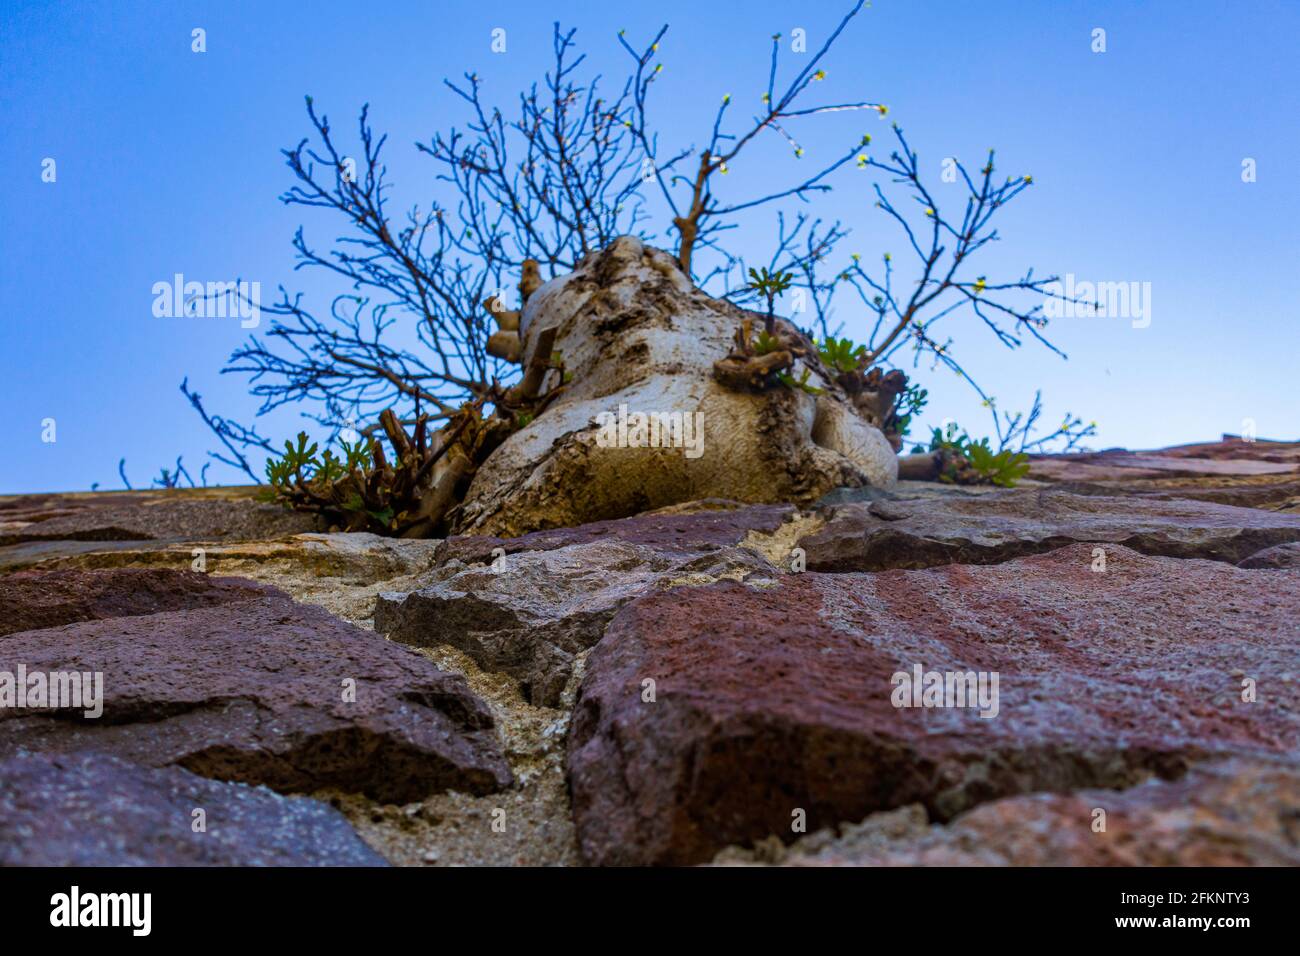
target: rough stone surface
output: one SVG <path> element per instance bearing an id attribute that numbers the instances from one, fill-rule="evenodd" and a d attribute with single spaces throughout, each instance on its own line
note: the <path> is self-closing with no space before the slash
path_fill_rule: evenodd
<path id="1" fill-rule="evenodd" d="M 1073 494 L 1167 500 L 1182 499 L 1292 513 L 1300 512 L 1300 479 L 1287 474 L 1222 479 L 1198 477 L 1147 479 L 1132 481 L 1110 480 L 1106 481 L 1058 483 L 1055 487 Z"/>
<path id="2" fill-rule="evenodd" d="M 1097 452 L 1036 456 L 1031 463 L 1030 478 L 1051 481 L 1118 481 L 1131 482 L 1147 479 L 1175 477 L 1218 478 L 1300 474 L 1300 443 L 1267 441 L 1246 442 L 1231 435 L 1219 442 L 1194 444 L 1149 451 L 1133 451 L 1113 449 Z"/>
<path id="3" fill-rule="evenodd" d="M 1181 446 L 1145 452 L 1131 452 L 1121 449 L 1081 454 L 1037 456 L 1031 462 L 1030 479 L 1052 482 L 1076 494 L 1143 497 L 1208 501 L 1222 504 L 1300 513 L 1300 443 L 1267 441 L 1248 442 L 1226 435 L 1222 441 Z"/>
<path id="4" fill-rule="evenodd" d="M 883 489 L 871 487 L 845 488 L 834 489 L 815 502 L 814 507 L 819 510 L 826 510 L 833 506 L 854 503 L 870 503 L 878 501 L 910 500 L 936 498 L 975 498 L 1000 492 L 1004 489 L 991 485 L 964 485 L 934 481 L 900 479 L 891 489 Z M 1038 487 L 1044 483 L 1025 480 L 1018 487 Z"/>
<path id="5" fill-rule="evenodd" d="M 618 612 L 588 660 L 573 719 L 568 761 L 578 836 L 586 860 L 600 864 L 693 863 L 709 860 L 720 847 L 789 832 L 792 812 L 803 809 L 810 831 L 915 802 L 943 821 L 988 800 L 1024 792 L 1128 787 L 1151 775 L 1175 778 L 1191 763 L 1214 756 L 1288 753 L 1300 739 L 1300 690 L 1294 667 L 1300 647 L 1300 572 L 1280 571 L 1268 590 L 1258 587 L 1258 573 L 1216 562 L 1146 557 L 1123 547 L 1107 546 L 1106 572 L 1095 572 L 1091 545 L 1077 545 L 991 567 L 960 566 L 869 574 L 792 574 L 765 588 L 729 582 L 647 596 Z M 998 715 L 986 720 L 969 708 L 895 708 L 891 676 L 920 666 L 926 671 L 997 672 L 1000 682 Z M 1257 700 L 1242 701 L 1245 679 L 1256 681 Z M 646 678 L 654 681 L 655 701 L 643 700 Z"/>
<path id="6" fill-rule="evenodd" d="M 50 755 L 22 753 L 0 762 L 0 866 L 383 866 L 387 863 L 361 840 L 342 815 L 324 803 L 303 797 L 284 797 L 265 788 L 208 780 L 177 768 L 151 769 L 103 754 Z M 203 809 L 204 832 L 194 832 L 194 810 Z"/>
<path id="7" fill-rule="evenodd" d="M 13 632 L 0 638 L 0 672 L 23 661 L 8 652 L 37 632 L 46 661 L 74 667 L 98 647 L 133 666 L 105 671 L 109 708 L 102 719 L 0 710 L 0 763 L 26 747 L 47 747 L 35 760 L 93 760 L 95 777 L 65 768 L 74 795 L 98 789 L 126 795 L 112 805 L 122 820 L 82 825 L 64 844 L 71 853 L 138 847 L 133 802 L 158 819 L 172 806 L 158 794 L 193 791 L 139 782 L 155 772 L 232 793 L 261 794 L 295 809 L 238 821 L 290 820 L 264 843 L 279 861 L 347 862 L 327 853 L 333 829 L 298 838 L 302 802 L 211 777 L 263 780 L 334 806 L 372 849 L 400 866 L 569 865 L 584 862 L 578 838 L 608 842 L 601 859 L 707 858 L 731 839 L 719 862 L 802 864 L 1295 864 L 1296 570 L 1287 567 L 1297 539 L 1235 558 L 1300 513 L 1300 444 L 1228 441 L 1179 448 L 1060 459 L 1014 495 L 1046 493 L 1050 507 L 1008 506 L 1000 490 L 909 481 L 884 489 L 846 481 L 811 510 L 707 498 L 636 516 L 519 536 L 407 542 L 362 534 L 303 534 L 311 519 L 257 505 L 249 488 L 0 497 L 0 536 L 74 534 L 0 545 L 0 621 Z M 798 575 L 797 548 L 853 502 L 873 520 L 917 533 L 893 557 L 966 562 L 928 571 Z M 934 669 L 1000 667 L 1000 713 L 992 721 L 949 710 L 896 711 L 862 689 L 903 656 Z M 647 647 L 658 655 L 675 632 L 683 635 L 656 681 L 656 704 L 642 704 L 640 680 L 598 713 L 613 657 L 628 662 L 622 621 L 645 601 L 658 608 Z M 446 599 L 403 649 L 369 633 L 364 654 L 324 611 L 369 630 L 379 594 L 404 595 L 434 588 Z M 440 725 L 494 755 L 488 788 L 428 782 L 426 739 Z M 395 683 L 418 691 L 415 702 L 390 689 L 342 711 L 338 670 L 358 655 L 371 676 L 371 655 L 420 658 Z M 458 675 L 493 725 L 480 734 L 449 705 L 426 706 L 422 667 Z M 235 575 L 281 589 L 307 605 L 270 618 L 264 589 L 186 574 L 199 547 L 210 575 Z M 571 726 L 587 726 L 587 746 L 612 755 L 584 765 L 570 792 Z M 1220 563 L 1134 556 L 1111 541 L 1212 556 Z M 85 748 L 100 745 L 139 763 L 107 776 Z M 815 832 L 787 845 L 796 803 Z M 608 728 L 632 728 L 620 749 L 600 750 Z M 77 579 L 1 573 L 16 570 L 96 572 Z M 1072 549 L 1015 561 L 1015 548 L 1048 549 L 1082 541 Z M 661 708 L 643 730 L 629 704 Z M 1090 831 L 1096 806 L 1109 811 L 1107 834 Z M 1094 546 L 1107 549 L 1106 574 L 1092 572 Z M 189 849 L 159 837 L 160 860 Z M 0 777 L 0 803 L 17 791 Z M 599 790 L 613 811 L 594 813 Z M 754 588 L 711 582 L 745 577 Z M 1240 507 L 1206 511 L 1195 500 Z M 1259 700 L 1241 700 L 1249 678 Z"/>
<path id="8" fill-rule="evenodd" d="M 513 538 L 473 535 L 449 537 L 438 546 L 437 559 L 439 563 L 459 560 L 468 564 L 492 561 L 495 553 L 511 554 L 523 551 L 542 551 L 613 539 L 673 554 L 695 554 L 741 544 L 750 533 L 773 534 L 796 514 L 794 506 L 786 504 L 747 506 L 733 501 L 707 500 L 694 503 L 694 510 L 667 509 L 622 519 L 593 522 L 572 527 L 540 531 Z"/>
<path id="9" fill-rule="evenodd" d="M 615 536 L 592 540 L 584 534 L 578 538 L 586 542 L 543 551 L 526 551 L 505 556 L 499 564 L 467 567 L 456 559 L 439 569 L 430 583 L 414 592 L 380 594 L 375 613 L 375 628 L 398 642 L 420 646 L 450 645 L 462 650 L 482 668 L 506 673 L 520 680 L 523 696 L 532 703 L 554 707 L 571 675 L 576 656 L 598 642 L 608 621 L 623 604 L 648 591 L 672 586 L 750 577 L 773 578 L 777 572 L 763 557 L 748 549 L 707 550 L 697 557 L 671 550 L 665 553 Z M 678 537 L 670 536 L 672 548 Z"/>
<path id="10" fill-rule="evenodd" d="M 20 572 L 0 578 L 0 636 L 20 631 L 41 629 L 81 621 L 117 618 L 212 606 L 264 596 L 269 590 L 251 582 L 232 578 L 218 578 L 193 572 L 164 569 L 112 569 L 92 571 L 70 570 Z"/>
<path id="11" fill-rule="evenodd" d="M 470 687 L 490 707 L 516 783 L 511 790 L 480 796 L 454 791 L 430 795 L 420 802 L 399 806 L 378 804 L 362 795 L 316 792 L 344 812 L 365 840 L 394 864 L 417 866 L 517 865 L 538 866 L 574 865 L 580 863 L 569 806 L 568 787 L 564 770 L 565 738 L 577 680 L 571 681 L 560 703 L 554 708 L 536 706 L 522 699 L 517 682 L 507 675 L 484 671 L 459 650 L 444 646 L 416 650 L 443 669 L 463 674 Z M 499 810 L 505 810 L 507 823 L 504 833 L 495 825 Z"/>
<path id="12" fill-rule="evenodd" d="M 317 523 L 313 516 L 291 512 L 275 505 L 257 503 L 251 498 L 254 489 L 228 488 L 178 491 L 123 492 L 100 495 L 85 494 L 14 496 L 0 497 L 0 546 L 29 542 L 154 540 L 177 541 L 248 540 L 314 530 Z"/>
<path id="13" fill-rule="evenodd" d="M 1255 553 L 1238 564 L 1240 568 L 1255 569 L 1275 569 L 1300 568 L 1300 541 L 1279 545 Z"/>
<path id="14" fill-rule="evenodd" d="M 1154 778 L 1123 791 L 1088 789 L 1066 794 L 1040 793 L 987 802 L 947 824 L 929 824 L 923 807 L 915 804 L 801 838 L 788 847 L 772 838 L 752 848 L 727 848 L 714 862 L 729 865 L 761 863 L 806 866 L 1300 866 L 1300 766 L 1294 762 L 1233 759 L 1194 766 L 1178 781 L 1164 781 Z M 1098 809 L 1105 812 L 1105 830 L 1094 829 Z"/>
<path id="15" fill-rule="evenodd" d="M 848 504 L 831 508 L 826 526 L 800 540 L 810 570 L 838 571 L 928 567 L 947 563 L 990 564 L 1079 542 L 1120 544 L 1148 554 L 1215 559 L 1234 563 L 1273 545 L 1300 540 L 1300 516 L 1184 500 L 1166 501 L 1072 494 L 1064 489 L 1012 489 L 975 498 L 947 497 Z"/>
<path id="16" fill-rule="evenodd" d="M 855 412 L 838 385 L 818 375 L 819 396 L 779 386 L 761 394 L 732 390 L 714 380 L 713 363 L 727 356 L 742 321 L 763 319 L 695 289 L 668 254 L 627 235 L 582 260 L 573 272 L 543 284 L 527 301 L 520 318 L 524 356 L 532 356 L 543 329 L 555 329 L 554 345 L 572 376 L 563 393 L 528 425 L 512 434 L 479 469 L 454 520 L 459 532 L 505 536 L 623 516 L 685 501 L 713 497 L 756 502 L 809 502 L 841 485 L 891 485 L 897 478 L 897 458 L 884 435 Z M 676 414 L 702 420 L 703 444 L 689 454 L 681 447 L 617 447 L 600 440 L 599 415 L 618 415 L 624 406 L 627 414 Z"/>
<path id="17" fill-rule="evenodd" d="M 1242 477 L 1293 473 L 1296 467 L 1287 463 L 1252 460 L 1204 459 L 1137 454 L 1128 452 L 1116 454 L 1103 452 L 1094 454 L 1085 453 L 1054 458 L 1039 459 L 1031 464 L 1029 476 L 1040 480 L 1071 481 L 1121 480 L 1132 481 L 1144 478 L 1179 477 Z"/>
<path id="18" fill-rule="evenodd" d="M 1223 460 L 1248 460 L 1287 464 L 1295 470 L 1300 472 L 1300 442 L 1269 440 L 1260 439 L 1248 441 L 1239 436 L 1224 435 L 1219 441 L 1196 443 L 1168 447 L 1148 453 L 1167 458 Z"/>
<path id="19" fill-rule="evenodd" d="M 372 618 L 375 598 L 380 591 L 414 587 L 435 564 L 434 556 L 440 541 L 385 538 L 367 533 L 308 533 L 267 541 L 205 544 L 201 547 L 208 575 L 232 575 L 272 584 L 305 603 L 315 604 L 353 623 L 366 624 Z M 188 544 L 169 544 L 154 542 L 107 543 L 97 549 L 92 543 L 75 543 L 93 549 L 87 552 L 63 552 L 32 561 L 32 555 L 10 557 L 23 569 L 55 570 L 133 568 L 185 569 L 193 566 L 195 546 Z M 8 551 L 26 551 L 32 545 L 18 545 Z M 0 552 L 0 569 L 6 557 Z"/>
<path id="20" fill-rule="evenodd" d="M 152 766 L 178 765 L 208 777 L 264 784 L 284 793 L 331 786 L 389 800 L 411 800 L 448 787 L 482 794 L 510 785 L 510 773 L 497 745 L 491 715 L 459 677 L 442 672 L 427 660 L 315 608 L 297 604 L 279 592 L 239 602 L 14 633 L 0 638 L 0 647 L 11 668 L 23 663 L 29 672 L 75 671 L 103 673 L 103 717 L 83 718 L 83 709 L 0 709 L 0 757 L 21 748 L 62 752 L 96 749 Z M 355 681 L 355 703 L 344 700 L 345 681 Z"/>

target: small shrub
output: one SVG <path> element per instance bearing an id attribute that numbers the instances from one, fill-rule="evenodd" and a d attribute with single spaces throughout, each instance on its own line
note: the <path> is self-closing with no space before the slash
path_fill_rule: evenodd
<path id="1" fill-rule="evenodd" d="M 940 482 L 961 484 L 992 484 L 1002 487 L 1013 487 L 1028 473 L 1030 466 L 1030 455 L 1007 448 L 994 453 L 987 438 L 975 441 L 966 433 L 953 426 L 946 432 L 939 428 L 934 428 L 928 451 L 941 453 L 943 457 L 939 475 Z M 913 451 L 922 452 L 928 450 L 918 445 Z"/>

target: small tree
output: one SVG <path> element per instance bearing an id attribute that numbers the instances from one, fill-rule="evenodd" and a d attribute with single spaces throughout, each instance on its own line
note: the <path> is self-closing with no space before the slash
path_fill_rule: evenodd
<path id="1" fill-rule="evenodd" d="M 830 49 L 865 5 L 858 0 L 788 82 L 778 83 L 781 37 L 773 37 L 766 88 L 756 113 L 737 125 L 734 98 L 724 95 L 704 144 L 668 148 L 650 118 L 652 94 L 664 71 L 658 56 L 666 25 L 643 47 L 617 36 L 632 63 L 621 85 L 607 92 L 598 77 L 583 80 L 572 31 L 553 30 L 554 68 L 521 95 L 513 117 L 483 101 L 481 78 L 472 72 L 446 84 L 467 107 L 469 120 L 416 145 L 431 160 L 452 198 L 393 217 L 387 201 L 386 137 L 376 135 L 363 108 L 353 157 L 309 96 L 305 103 L 313 134 L 283 152 L 295 183 L 281 198 L 284 203 L 333 210 L 348 222 L 348 232 L 325 250 L 294 234 L 298 266 L 328 270 L 346 286 L 323 314 L 281 287 L 270 331 L 237 348 L 223 372 L 248 375 L 262 414 L 284 405 L 305 403 L 333 442 L 347 422 L 368 422 L 342 458 L 319 459 L 294 444 L 268 474 L 282 500 L 346 517 L 348 525 L 420 534 L 435 526 L 481 462 L 509 433 L 542 412 L 565 382 L 561 359 L 545 341 L 520 371 L 519 312 L 535 288 L 624 233 L 656 241 L 656 222 L 672 243 L 678 267 L 699 286 L 740 303 L 762 299 L 767 307 L 766 338 L 754 346 L 745 327 L 731 359 L 736 383 L 801 385 L 786 374 L 795 356 L 817 357 L 812 339 L 829 340 L 832 303 L 845 285 L 860 295 L 875 326 L 850 373 L 892 390 L 873 394 L 890 405 L 903 393 L 907 378 L 879 372 L 906 343 L 971 379 L 937 338 L 934 324 L 964 308 L 981 318 L 1007 346 L 1019 346 L 1023 332 L 1043 342 L 1041 305 L 1021 308 L 1003 301 L 1004 292 L 1045 297 L 1054 277 L 997 282 L 969 274 L 968 261 L 997 235 L 989 223 L 997 211 L 1031 184 L 1028 176 L 997 182 L 991 157 L 974 180 L 961 170 L 970 192 L 961 223 L 945 218 L 920 181 L 916 156 L 895 126 L 899 146 L 885 162 L 870 153 L 870 136 L 861 135 L 806 177 L 755 196 L 733 196 L 719 181 L 760 137 L 776 136 L 801 157 L 795 125 L 814 116 L 861 111 L 884 116 L 888 109 L 878 102 L 808 103 Z M 914 227 L 876 185 L 878 205 L 900 225 L 918 259 L 920 278 L 902 295 L 890 255 L 873 274 L 856 258 L 827 277 L 827 265 L 846 232 L 840 223 L 785 210 L 831 189 L 831 174 L 849 165 L 885 173 L 923 207 L 924 228 Z M 748 265 L 722 241 L 739 214 L 775 206 L 778 222 L 772 255 L 754 283 L 735 282 Z M 258 478 L 246 455 L 274 448 L 257 430 L 209 414 L 184 383 L 182 389 L 228 452 L 213 456 Z M 807 291 L 816 327 L 793 336 L 777 332 L 775 297 L 792 286 Z M 394 343 L 397 324 L 414 329 L 418 348 Z M 506 307 L 516 275 L 519 308 Z"/>

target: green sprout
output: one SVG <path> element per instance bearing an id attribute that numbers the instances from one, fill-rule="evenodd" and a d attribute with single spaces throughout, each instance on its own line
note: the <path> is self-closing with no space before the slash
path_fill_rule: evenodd
<path id="1" fill-rule="evenodd" d="M 810 375 L 809 369 L 804 367 L 801 378 L 797 380 L 788 372 L 781 372 L 777 374 L 777 379 L 786 386 L 792 389 L 798 389 L 812 395 L 819 395 L 823 393 L 823 389 L 808 384 L 809 375 Z"/>
<path id="2" fill-rule="evenodd" d="M 858 371 L 862 368 L 868 353 L 866 346 L 856 344 L 847 337 L 839 339 L 829 336 L 817 346 L 823 364 L 839 373 Z"/>
<path id="3" fill-rule="evenodd" d="M 929 451 L 947 452 L 945 464 L 939 475 L 939 480 L 948 483 L 968 483 L 991 484 L 1001 487 L 1014 487 L 1030 470 L 1030 455 L 1006 449 L 994 453 L 987 437 L 976 441 L 953 423 L 946 431 L 939 428 L 933 429 Z M 918 445 L 914 451 L 927 450 Z"/>
<path id="4" fill-rule="evenodd" d="M 748 269 L 750 280 L 746 287 L 765 298 L 767 305 L 765 329 L 769 335 L 775 335 L 775 319 L 774 310 L 776 297 L 789 289 L 793 280 L 792 273 L 780 272 L 770 273 L 764 266 L 761 270 Z"/>

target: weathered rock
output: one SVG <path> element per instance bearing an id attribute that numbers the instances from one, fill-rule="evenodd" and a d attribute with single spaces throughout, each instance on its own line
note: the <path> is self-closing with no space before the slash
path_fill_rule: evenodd
<path id="1" fill-rule="evenodd" d="M 1030 478 L 1053 483 L 1076 494 L 1194 500 L 1288 512 L 1300 511 L 1300 443 L 1265 441 L 1249 442 L 1227 435 L 1223 440 L 1140 452 L 1115 449 L 1092 453 L 1035 456 L 1031 463 Z"/>
<path id="2" fill-rule="evenodd" d="M 130 542 L 113 543 L 63 542 L 28 543 L 0 549 L 0 571 L 9 561 L 11 567 L 45 570 L 171 569 L 192 567 L 200 554 L 207 575 L 233 575 L 271 584 L 304 603 L 318 605 L 341 618 L 364 626 L 372 618 L 376 595 L 382 591 L 414 587 L 412 579 L 434 568 L 438 540 L 388 538 L 368 533 L 303 533 L 267 541 L 194 543 Z M 58 546 L 58 554 L 32 555 L 31 549 Z M 77 551 L 67 552 L 65 545 L 78 545 Z"/>
<path id="3" fill-rule="evenodd" d="M 264 788 L 207 780 L 179 768 L 149 769 L 105 754 L 23 754 L 0 761 L 0 866 L 383 866 L 387 863 L 358 837 L 341 814 L 326 804 L 303 797 L 284 797 Z M 203 810 L 204 832 L 195 832 L 194 810 Z"/>
<path id="4" fill-rule="evenodd" d="M 942 821 L 991 799 L 1025 792 L 1127 787 L 1152 774 L 1172 779 L 1207 756 L 1294 753 L 1300 736 L 1300 688 L 1293 673 L 1300 644 L 1300 572 L 1281 571 L 1261 589 L 1257 573 L 1214 562 L 1147 557 L 1110 545 L 1105 572 L 1095 573 L 1092 546 L 1076 545 L 991 567 L 950 566 L 923 571 L 788 575 L 766 588 L 727 583 L 655 594 L 630 603 L 614 617 L 586 664 L 569 741 L 569 769 L 578 837 L 586 859 L 601 864 L 692 863 L 707 860 L 721 847 L 776 834 L 790 835 L 792 813 L 804 811 L 810 831 L 915 802 Z M 999 675 L 996 717 L 982 718 L 974 707 L 896 708 L 892 677 L 914 670 Z M 1243 702 L 1243 681 L 1254 680 L 1257 700 Z"/>
<path id="5" fill-rule="evenodd" d="M 1300 541 L 1279 545 L 1258 552 L 1238 563 L 1238 567 L 1250 569 L 1277 569 L 1300 568 Z"/>
<path id="6" fill-rule="evenodd" d="M 683 512 L 672 509 L 642 514 L 628 518 L 593 522 L 572 527 L 533 532 L 516 538 L 471 535 L 448 538 L 438 546 L 437 560 L 440 564 L 455 560 L 471 563 L 490 562 L 495 554 L 553 550 L 558 548 L 613 539 L 671 554 L 697 554 L 739 544 L 751 533 L 773 534 L 797 512 L 792 505 L 785 504 L 748 506 L 729 501 L 705 501 L 696 503 L 698 510 Z"/>
<path id="7" fill-rule="evenodd" d="M 314 530 L 317 522 L 314 516 L 292 512 L 275 505 L 261 504 L 251 499 L 252 489 L 188 489 L 181 491 L 124 492 L 98 496 L 90 494 L 15 496 L 0 499 L 0 547 L 24 542 L 156 540 L 171 541 L 248 540 Z"/>
<path id="8" fill-rule="evenodd" d="M 1296 822 L 1300 817 L 1300 767 L 1295 762 L 1231 759 L 1197 765 L 1178 781 L 1149 780 L 1124 791 L 1088 789 L 1068 794 L 1038 794 L 1012 797 L 986 803 L 946 824 L 929 825 L 922 807 L 914 805 L 799 839 L 788 848 L 772 840 L 753 850 L 727 849 L 714 862 L 731 864 L 761 862 L 801 866 L 918 866 L 1300 866 Z M 1095 828 L 1099 810 L 1104 811 L 1105 830 Z"/>
<path id="9" fill-rule="evenodd" d="M 205 776 L 265 785 L 285 793 L 331 787 L 393 801 L 413 800 L 447 787 L 480 794 L 507 786 L 511 779 L 486 707 L 469 691 L 461 677 L 445 673 L 425 659 L 313 607 L 300 605 L 277 592 L 238 602 L 14 633 L 0 638 L 7 666 L 34 672 L 100 672 L 103 676 L 103 717 L 86 718 L 83 707 L 0 709 L 0 758 L 21 748 L 59 752 L 95 749 L 151 766 L 178 765 Z"/>
<path id="10" fill-rule="evenodd" d="M 1147 554 L 1205 558 L 1236 563 L 1254 553 L 1280 543 L 1300 541 L 1300 517 L 1181 499 L 1168 501 L 1080 495 L 1057 489 L 1015 489 L 972 498 L 949 497 L 834 506 L 824 527 L 798 541 L 807 554 L 808 569 L 829 571 L 922 568 L 948 563 L 990 564 L 1079 542 L 1123 545 Z"/>
<path id="11" fill-rule="evenodd" d="M 537 530 L 625 516 L 676 503 L 712 497 L 754 502 L 810 502 L 834 487 L 845 485 L 891 485 L 897 477 L 897 458 L 884 435 L 859 414 L 836 383 L 817 374 L 818 395 L 780 386 L 758 395 L 725 387 L 714 378 L 713 364 L 727 355 L 744 319 L 761 324 L 763 318 L 696 290 L 669 255 L 626 235 L 533 292 L 522 312 L 520 330 L 525 357 L 536 351 L 543 330 L 554 330 L 553 351 L 561 353 L 569 379 L 562 393 L 529 424 L 512 434 L 479 469 L 454 520 L 459 532 L 514 536 Z M 692 426 L 691 441 L 668 447 L 625 447 L 630 443 L 601 441 L 600 415 L 627 415 L 668 415 Z"/>
<path id="12" fill-rule="evenodd" d="M 891 489 L 867 487 L 833 489 L 813 504 L 815 508 L 824 510 L 834 506 L 853 503 L 869 503 L 877 501 L 907 500 L 937 498 L 974 498 L 999 492 L 1005 489 L 990 485 L 963 485 L 933 481 L 900 479 Z M 1022 482 L 1020 486 L 1037 487 L 1042 483 L 1029 481 Z"/>
<path id="13" fill-rule="evenodd" d="M 1141 479 L 1176 477 L 1243 477 L 1292 473 L 1296 469 L 1289 464 L 1260 461 L 1182 458 L 1124 452 L 1115 454 L 1104 452 L 1039 459 L 1030 464 L 1029 478 L 1048 481 L 1089 481 L 1110 480 L 1135 481 Z"/>
<path id="14" fill-rule="evenodd" d="M 1149 451 L 1131 451 L 1120 449 L 1058 455 L 1036 456 L 1032 459 L 1029 477 L 1040 480 L 1078 482 L 1114 481 L 1133 483 L 1143 480 L 1175 477 L 1218 478 L 1300 474 L 1300 443 L 1264 441 L 1249 442 L 1226 435 L 1223 441 L 1179 446 Z"/>
<path id="15" fill-rule="evenodd" d="M 306 533 L 268 543 L 219 545 L 209 552 L 209 557 L 218 567 L 226 560 L 248 563 L 286 561 L 320 576 L 335 577 L 355 583 L 368 583 L 427 570 L 433 566 L 439 541 L 433 540 L 387 538 L 367 532 Z"/>
<path id="16" fill-rule="evenodd" d="M 77 563 L 82 556 L 91 556 L 85 559 L 91 562 L 105 562 L 90 565 L 94 567 L 118 565 L 106 563 L 113 560 L 105 556 L 118 552 L 135 552 L 146 549 L 153 550 L 169 547 L 155 542 L 121 541 L 88 542 L 83 541 L 50 540 L 46 541 L 30 541 L 0 546 L 0 572 L 9 572 L 37 567 L 64 567 L 68 563 Z M 189 567 L 189 560 L 176 562 L 174 566 Z"/>
<path id="17" fill-rule="evenodd" d="M 75 622 L 142 615 L 200 607 L 207 607 L 264 596 L 270 590 L 253 582 L 232 578 L 219 578 L 193 572 L 161 569 L 113 569 L 99 570 L 22 571 L 0 578 L 0 636 L 20 631 L 41 629 Z"/>
<path id="18" fill-rule="evenodd" d="M 1300 471 L 1300 442 L 1294 442 L 1258 439 L 1249 441 L 1238 436 L 1224 435 L 1220 441 L 1195 443 L 1167 447 L 1153 452 L 1137 454 L 1150 454 L 1160 457 L 1219 461 L 1234 460 L 1263 461 L 1290 465 L 1295 471 Z"/>
<path id="19" fill-rule="evenodd" d="M 205 545 L 203 553 L 207 573 L 244 573 L 262 566 L 274 567 L 283 572 L 294 570 L 305 576 L 335 579 L 355 584 L 366 584 L 429 570 L 435 562 L 439 540 L 390 538 L 366 532 L 333 532 L 329 533 L 304 533 L 262 541 L 220 542 Z M 112 552 L 102 557 L 87 556 L 76 559 L 79 566 L 94 567 L 102 564 L 113 567 L 128 563 L 141 566 L 189 564 L 193 546 L 172 544 L 153 547 L 142 547 L 130 553 Z"/>
<path id="20" fill-rule="evenodd" d="M 1146 499 L 1203 501 L 1240 507 L 1289 512 L 1300 510 L 1300 479 L 1285 474 L 1253 477 L 1227 478 L 1209 478 L 1199 477 L 1126 481 L 1074 482 L 1058 483 L 1054 487 L 1075 494 Z"/>
<path id="21" fill-rule="evenodd" d="M 495 565 L 467 567 L 457 559 L 440 568 L 428 585 L 414 592 L 380 594 L 376 607 L 374 627 L 394 640 L 418 646 L 450 645 L 460 649 L 486 670 L 505 672 L 520 681 L 524 699 L 545 706 L 555 706 L 572 672 L 575 656 L 596 644 L 609 620 L 621 605 L 653 589 L 755 575 L 771 579 L 777 572 L 762 556 L 746 549 L 707 550 L 697 556 L 672 550 L 663 551 L 616 536 L 593 540 L 579 528 L 579 543 L 548 550 L 513 553 Z M 699 536 L 683 538 L 674 525 L 659 537 L 653 525 L 643 537 L 664 541 L 670 549 Z M 725 530 L 734 536 L 736 525 Z M 628 532 L 636 537 L 638 525 Z"/>

